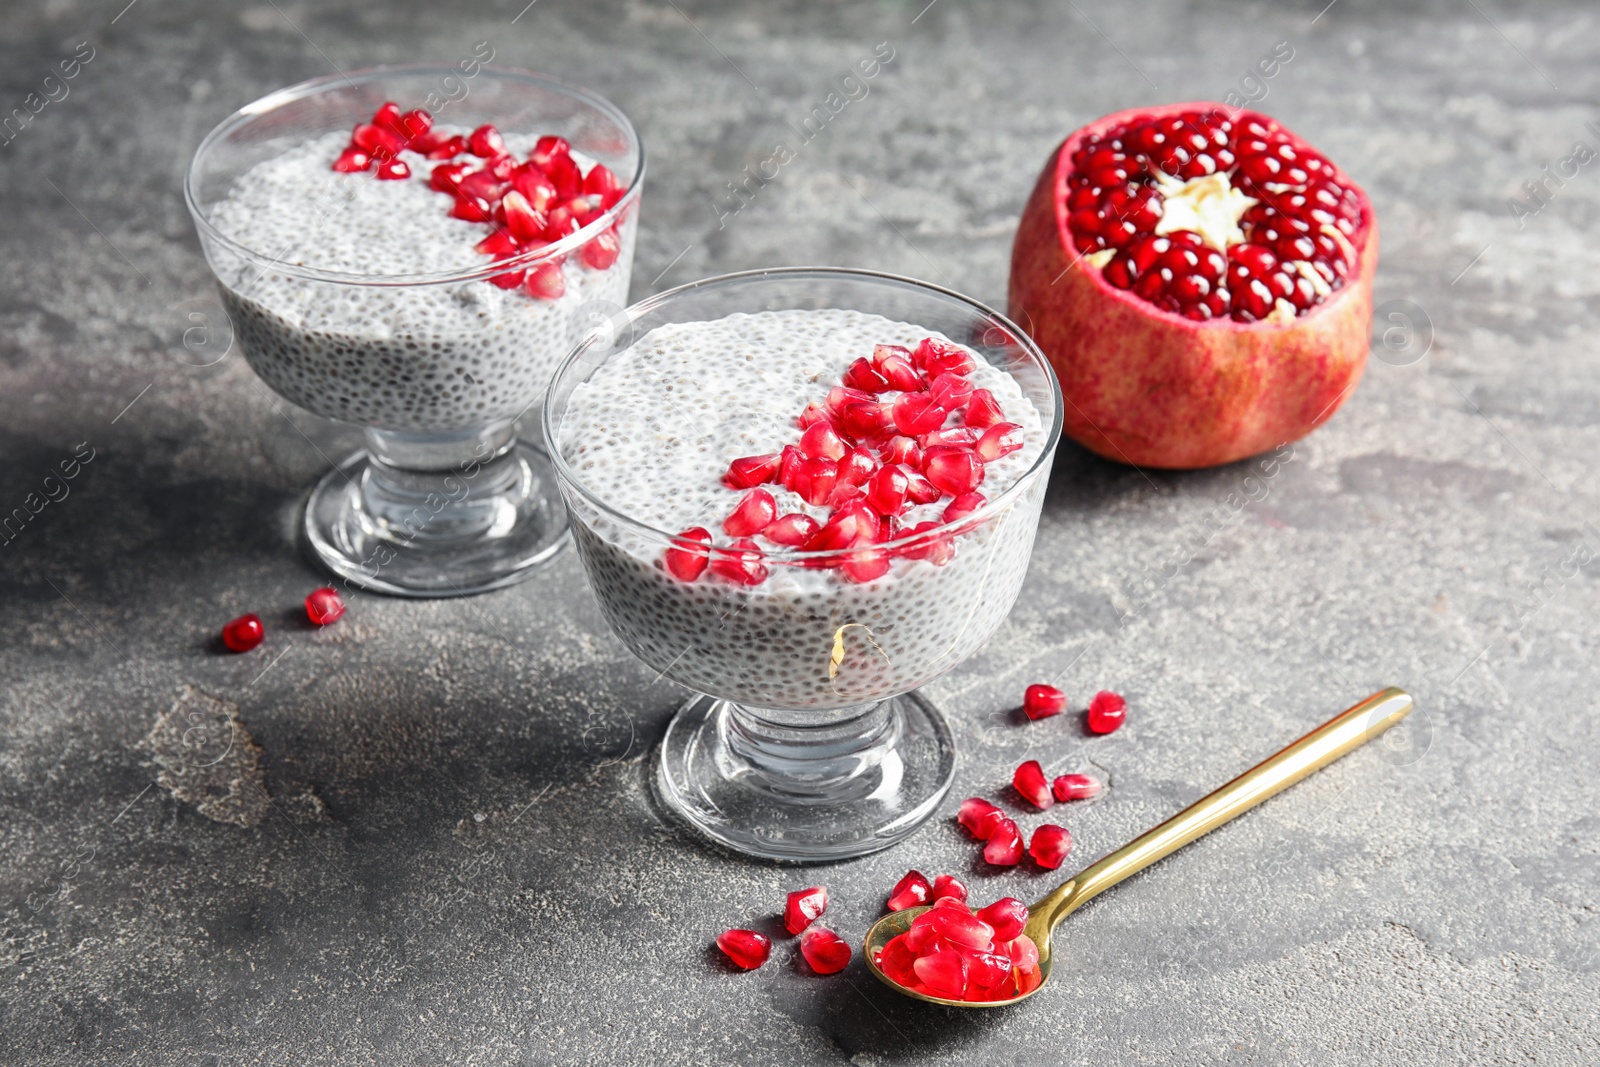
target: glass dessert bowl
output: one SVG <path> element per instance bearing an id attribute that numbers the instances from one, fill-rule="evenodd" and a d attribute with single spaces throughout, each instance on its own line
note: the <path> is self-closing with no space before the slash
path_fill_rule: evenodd
<path id="1" fill-rule="evenodd" d="M 305 505 L 304 530 L 311 549 L 326 566 L 356 585 L 398 595 L 425 597 L 471 594 L 520 581 L 564 545 L 567 525 L 548 459 L 538 445 L 517 439 L 513 423 L 540 402 L 556 364 L 588 330 L 626 305 L 644 166 L 643 149 L 627 117 L 593 93 L 533 73 L 468 64 L 378 68 L 301 83 L 258 100 L 223 121 L 202 142 L 186 176 L 186 200 L 245 358 L 259 377 L 280 396 L 320 416 L 363 427 L 367 447 L 322 478 Z"/>
<path id="2" fill-rule="evenodd" d="M 736 274 L 696 283 L 648 299 L 584 339 L 558 370 L 546 399 L 544 430 L 584 565 L 608 623 L 638 657 L 661 674 L 698 692 L 672 719 L 658 754 L 656 785 L 664 805 L 714 841 L 747 854 L 780 860 L 821 861 L 865 854 L 900 842 L 931 815 L 951 785 L 956 757 L 943 715 L 917 689 L 956 666 L 991 636 L 1012 607 L 1024 578 L 1062 419 L 1056 380 L 1031 340 L 999 314 L 954 292 L 867 271 L 797 268 Z"/>

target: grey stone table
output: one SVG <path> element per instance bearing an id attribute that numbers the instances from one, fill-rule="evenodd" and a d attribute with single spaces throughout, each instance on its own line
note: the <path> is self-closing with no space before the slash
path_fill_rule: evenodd
<path id="1" fill-rule="evenodd" d="M 1492 1 L 985 5 L 969 0 L 790 5 L 489 0 L 479 4 L 55 0 L 8 4 L 0 18 L 0 114 L 44 101 L 1 145 L 0 510 L 9 515 L 65 460 L 77 476 L 0 546 L 0 1059 L 8 1064 L 1593 1063 L 1600 1058 L 1600 721 L 1597 704 L 1600 405 L 1600 167 L 1553 179 L 1578 142 L 1600 148 L 1600 29 L 1593 9 Z M 571 552 L 520 589 L 430 604 L 364 596 L 325 633 L 294 620 L 317 576 L 291 536 L 301 494 L 354 436 L 276 401 L 238 357 L 185 334 L 212 296 L 178 187 L 197 139 L 230 109 L 282 84 L 371 63 L 465 56 L 482 40 L 504 61 L 595 86 L 634 116 L 652 154 L 634 296 L 733 268 L 826 261 L 922 276 L 1000 303 L 1014 219 L 1049 149 L 1079 123 L 1122 106 L 1250 92 L 1364 183 L 1383 223 L 1378 357 L 1342 411 L 1263 481 L 1244 466 L 1194 474 L 1145 473 L 1062 452 L 1022 601 L 988 648 L 934 686 L 965 752 L 955 796 L 995 792 L 1020 758 L 1101 771 L 1109 792 L 1065 814 L 1085 858 L 1109 849 L 1383 683 L 1409 686 L 1420 706 L 1405 735 L 1364 750 L 1087 907 L 1066 932 L 1072 975 L 1018 1010 L 962 1015 L 898 999 L 856 964 L 829 980 L 809 975 L 784 941 L 761 972 L 731 974 L 709 947 L 724 926 L 769 923 L 785 889 L 825 881 L 835 927 L 857 937 L 906 867 L 961 872 L 986 896 L 1036 893 L 1045 876 L 984 870 L 948 812 L 896 851 L 820 870 L 778 869 L 703 849 L 666 823 L 649 801 L 647 751 L 682 694 L 652 678 L 605 629 Z M 1012 721 L 1023 684 L 1059 673 L 1078 707 L 1100 686 L 1129 694 L 1129 726 L 1092 741 L 1070 715 L 1024 728 Z M 894 57 L 808 140 L 802 122 L 881 41 Z M 261 652 L 229 657 L 213 644 L 221 620 L 260 610 L 273 632 Z M 783 143 L 795 157 L 742 205 L 728 187 Z M 1247 82 L 1248 69 L 1280 40 L 1295 54 L 1271 81 Z M 220 746 L 208 773 L 176 774 L 187 742 Z M 76 56 L 72 80 L 43 80 Z"/>

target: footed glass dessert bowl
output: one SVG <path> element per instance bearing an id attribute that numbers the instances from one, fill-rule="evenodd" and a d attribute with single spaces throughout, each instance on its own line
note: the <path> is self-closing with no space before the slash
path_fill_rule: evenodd
<path id="1" fill-rule="evenodd" d="M 627 298 L 644 164 L 642 147 L 628 119 L 607 100 L 538 74 L 469 64 L 381 68 L 322 78 L 273 93 L 228 117 L 202 141 L 186 177 L 185 197 L 245 358 L 268 387 L 300 408 L 364 428 L 367 447 L 325 476 L 306 502 L 303 531 L 315 556 L 354 585 L 397 595 L 435 598 L 480 592 L 520 581 L 564 545 L 568 526 L 544 450 L 515 436 L 514 421 L 539 405 L 556 364 L 590 327 L 620 312 Z"/>
<path id="2" fill-rule="evenodd" d="M 657 755 L 656 786 L 664 805 L 702 833 L 737 852 L 778 860 L 824 861 L 866 854 L 902 841 L 932 814 L 952 783 L 956 753 L 944 717 L 917 689 L 958 665 L 996 631 L 1020 592 L 1061 427 L 1060 395 L 1053 375 L 1033 342 L 1000 314 L 957 294 L 919 282 L 866 271 L 798 268 L 736 274 L 697 283 L 645 300 L 583 340 L 557 371 L 546 400 L 544 432 L 586 571 L 610 626 L 648 666 L 698 693 L 673 718 Z"/>

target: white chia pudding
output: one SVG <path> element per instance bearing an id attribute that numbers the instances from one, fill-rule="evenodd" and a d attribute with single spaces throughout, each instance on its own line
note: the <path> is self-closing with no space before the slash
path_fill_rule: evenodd
<path id="1" fill-rule="evenodd" d="M 485 281 L 404 285 L 347 284 L 306 279 L 219 252 L 214 267 L 238 339 L 254 371 L 279 394 L 318 415 L 386 430 L 421 433 L 462 430 L 516 417 L 541 398 L 556 364 L 594 322 L 626 305 L 637 215 L 636 204 L 617 225 L 622 250 L 609 270 L 592 270 L 574 253 L 564 262 L 565 294 L 554 300 L 535 299 L 521 289 L 503 290 Z M 219 232 L 250 249 L 288 265 L 380 278 L 472 270 L 492 262 L 473 247 L 492 227 L 448 216 L 454 198 L 428 186 L 434 162 L 408 149 L 398 154 L 411 168 L 410 178 L 380 181 L 368 173 L 341 174 L 330 168 L 350 138 L 337 131 L 297 145 L 246 170 L 209 216 Z M 507 150 L 524 159 L 537 136 L 506 134 Z M 582 168 L 591 164 L 573 153 Z"/>
<path id="2" fill-rule="evenodd" d="M 670 535 L 699 526 L 712 532 L 718 547 L 731 543 L 720 525 L 748 491 L 725 486 L 721 477 L 735 458 L 771 453 L 801 441 L 795 415 L 839 384 L 848 364 L 884 343 L 914 348 L 930 330 L 853 310 L 738 313 L 716 321 L 660 325 L 575 387 L 553 436 L 582 493 L 565 486 L 582 559 L 608 622 L 642 660 L 687 687 L 755 707 L 790 709 L 839 707 L 873 701 L 917 688 L 962 661 L 992 634 L 1014 603 L 1027 567 L 1050 464 L 1039 462 L 1049 430 L 1015 378 L 973 353 L 972 385 L 992 391 L 1007 421 L 1021 427 L 1023 447 L 986 465 L 981 491 L 994 507 L 977 525 L 950 529 L 953 555 L 943 563 L 891 554 L 888 572 L 867 581 L 854 581 L 839 570 L 799 566 L 792 549 L 761 541 L 769 576 L 757 585 L 738 584 L 708 570 L 691 583 L 674 576 L 663 563 Z M 822 523 L 830 511 L 773 482 L 760 487 L 774 495 L 778 515 L 805 513 Z M 941 516 L 950 499 L 913 507 L 901 517 L 904 529 Z M 585 498 L 584 493 L 645 528 L 618 522 Z"/>

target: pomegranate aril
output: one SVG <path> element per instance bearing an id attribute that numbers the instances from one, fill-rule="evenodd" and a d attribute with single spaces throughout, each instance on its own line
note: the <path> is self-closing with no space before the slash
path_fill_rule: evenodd
<path id="1" fill-rule="evenodd" d="M 529 159 L 542 167 L 553 159 L 562 156 L 570 156 L 570 143 L 564 138 L 552 135 L 546 135 L 538 138 L 533 149 L 529 155 Z"/>
<path id="2" fill-rule="evenodd" d="M 710 567 L 712 573 L 738 585 L 752 586 L 761 584 L 768 577 L 768 570 L 763 561 L 764 557 L 758 545 L 750 538 L 738 538 L 729 547 L 713 549 Z"/>
<path id="3" fill-rule="evenodd" d="M 934 901 L 945 900 L 966 901 L 968 897 L 967 887 L 957 877 L 947 874 L 939 874 L 933 881 L 932 894 Z"/>
<path id="4" fill-rule="evenodd" d="M 712 539 L 711 534 L 705 528 L 695 527 L 682 532 L 673 539 L 672 544 L 665 552 L 664 560 L 667 570 L 680 581 L 693 582 L 703 574 L 709 564 L 709 549 Z"/>
<path id="5" fill-rule="evenodd" d="M 250 613 L 237 618 L 225 624 L 221 631 L 221 639 L 225 647 L 232 652 L 241 653 L 254 649 L 261 644 L 264 637 L 264 627 L 258 614 Z"/>
<path id="6" fill-rule="evenodd" d="M 620 238 L 614 228 L 607 228 L 584 245 L 580 251 L 580 258 L 589 267 L 596 270 L 607 270 L 616 263 L 621 251 Z"/>
<path id="7" fill-rule="evenodd" d="M 1064 802 L 1072 800 L 1093 798 L 1103 790 L 1100 781 L 1090 776 L 1081 774 L 1069 774 L 1056 777 L 1052 785 L 1052 791 L 1057 800 Z"/>
<path id="8" fill-rule="evenodd" d="M 1026 925 L 1029 913 L 1025 904 L 1015 898 L 1005 897 L 975 912 L 977 918 L 990 926 L 994 932 L 994 939 L 998 942 L 1009 942 L 1021 935 Z"/>
<path id="9" fill-rule="evenodd" d="M 350 146 L 341 153 L 332 166 L 333 170 L 343 173 L 350 173 L 363 172 L 371 168 L 373 161 L 371 156 L 361 148 L 354 146 Z"/>
<path id="10" fill-rule="evenodd" d="M 964 419 L 965 425 L 978 430 L 986 429 L 1003 419 L 1003 412 L 990 389 L 974 389 L 967 402 Z"/>
<path id="11" fill-rule="evenodd" d="M 932 929 L 936 937 L 953 945 L 974 950 L 988 949 L 994 938 L 994 929 L 963 906 L 955 907 L 937 907 L 919 916 L 913 923 L 913 927 L 924 925 Z"/>
<path id="12" fill-rule="evenodd" d="M 771 941 L 765 935 L 747 929 L 729 929 L 717 937 L 716 942 L 719 949 L 739 968 L 749 970 L 757 969 L 766 962 L 771 953 Z"/>
<path id="13" fill-rule="evenodd" d="M 809 458 L 836 461 L 843 459 L 848 449 L 842 440 L 830 424 L 824 422 L 811 425 L 803 432 L 799 445 L 801 452 Z"/>
<path id="14" fill-rule="evenodd" d="M 1037 966 L 1039 959 L 1038 947 L 1026 933 L 1020 933 L 1008 941 L 997 937 L 997 947 L 1009 957 L 1016 968 L 1028 969 Z M 1026 919 L 1027 910 L 1024 906 L 1022 910 L 1024 927 Z"/>
<path id="15" fill-rule="evenodd" d="M 488 201 L 481 197 L 466 195 L 458 195 L 450 212 L 450 217 L 472 222 L 488 222 L 492 216 L 492 208 Z"/>
<path id="16" fill-rule="evenodd" d="M 890 382 L 874 365 L 864 358 L 858 358 L 849 365 L 842 379 L 844 386 L 875 394 L 887 391 L 891 388 Z"/>
<path id="17" fill-rule="evenodd" d="M 493 232 L 475 245 L 474 250 L 482 254 L 490 255 L 499 258 L 505 258 L 515 253 L 519 248 L 519 243 L 509 230 L 501 229 Z"/>
<path id="18" fill-rule="evenodd" d="M 1028 686 L 1025 691 L 1023 706 L 1024 713 L 1032 721 L 1055 715 L 1063 711 L 1066 705 L 1066 696 L 1062 690 L 1052 685 L 1044 684 L 1034 684 Z"/>
<path id="19" fill-rule="evenodd" d="M 777 519 L 763 531 L 763 536 L 775 543 L 790 547 L 799 547 L 816 535 L 821 526 L 816 519 L 802 513 L 791 513 Z"/>
<path id="20" fill-rule="evenodd" d="M 749 491 L 722 524 L 723 529 L 729 536 L 738 538 L 752 536 L 765 530 L 777 517 L 776 503 L 771 494 L 765 490 L 757 488 Z"/>
<path id="21" fill-rule="evenodd" d="M 794 891 L 787 894 L 784 916 L 784 925 L 790 934 L 798 934 L 805 930 L 810 923 L 826 911 L 829 901 L 828 893 L 825 887 L 818 886 Z"/>
<path id="22" fill-rule="evenodd" d="M 527 199 L 531 206 L 540 211 L 548 211 L 556 202 L 556 188 L 545 173 L 532 164 L 523 164 L 513 171 L 511 181 L 513 187 Z"/>
<path id="23" fill-rule="evenodd" d="M 582 174 L 576 163 L 566 154 L 551 156 L 547 162 L 538 162 L 555 186 L 559 198 L 565 200 L 582 194 Z"/>
<path id="24" fill-rule="evenodd" d="M 946 523 L 953 523 L 965 518 L 983 507 L 988 502 L 982 493 L 970 492 L 959 495 L 953 499 L 942 514 L 942 521 Z"/>
<path id="25" fill-rule="evenodd" d="M 1014 772 L 1012 781 L 1015 789 L 1022 798 L 1041 810 L 1049 808 L 1054 803 L 1049 784 L 1040 764 L 1037 760 L 1028 760 L 1019 765 Z"/>
<path id="26" fill-rule="evenodd" d="M 433 125 L 433 120 L 431 114 L 425 110 L 415 109 L 406 112 L 400 116 L 398 132 L 412 140 L 429 135 Z"/>
<path id="27" fill-rule="evenodd" d="M 921 435 L 918 442 L 923 449 L 936 446 L 974 447 L 981 435 L 968 426 L 952 426 Z"/>
<path id="28" fill-rule="evenodd" d="M 925 337 L 912 354 L 913 363 L 931 380 L 943 373 L 969 374 L 974 368 L 972 360 L 965 350 L 954 345 Z"/>
<path id="29" fill-rule="evenodd" d="M 964 996 L 967 984 L 966 965 L 963 955 L 959 952 L 949 951 L 934 953 L 918 957 L 913 964 L 913 970 L 930 995 L 949 1000 L 961 1000 Z"/>
<path id="30" fill-rule="evenodd" d="M 1005 817 L 1001 809 L 989 802 L 977 797 L 973 797 L 963 801 L 958 812 L 958 822 L 978 840 L 988 840 L 997 826 Z"/>
<path id="31" fill-rule="evenodd" d="M 896 936 L 886 943 L 874 962 L 886 977 L 898 984 L 910 988 L 920 987 L 921 983 L 914 971 L 916 955 L 909 946 L 907 935 L 902 933 Z"/>
<path id="32" fill-rule="evenodd" d="M 826 410 L 836 415 L 840 414 L 849 404 L 858 402 L 871 403 L 876 402 L 876 396 L 869 392 L 844 386 L 837 386 L 830 389 L 825 400 Z"/>
<path id="33" fill-rule="evenodd" d="M 815 927 L 806 930 L 801 936 L 800 943 L 801 954 L 814 971 L 821 975 L 833 974 L 845 968 L 851 958 L 851 949 L 848 943 L 835 932 L 819 927 Z"/>
<path id="34" fill-rule="evenodd" d="M 763 455 L 738 458 L 732 461 L 723 477 L 724 484 L 735 489 L 746 489 L 774 481 L 778 476 L 781 464 L 780 453 L 770 453 Z"/>
<path id="35" fill-rule="evenodd" d="M 839 416 L 840 428 L 858 440 L 874 441 L 892 433 L 895 428 L 891 418 L 889 404 L 857 401 L 846 404 Z"/>
<path id="36" fill-rule="evenodd" d="M 563 296 L 566 288 L 564 272 L 559 262 L 544 262 L 528 269 L 525 286 L 530 295 L 541 299 L 556 300 Z"/>
<path id="37" fill-rule="evenodd" d="M 1015 822 L 1008 818 L 1003 818 L 995 827 L 984 848 L 984 858 L 988 863 L 1003 866 L 1013 866 L 1020 862 L 1023 852 L 1023 843 L 1019 828 Z"/>
<path id="38" fill-rule="evenodd" d="M 496 127 L 490 124 L 484 124 L 473 130 L 468 136 L 468 146 L 471 153 L 481 158 L 491 158 L 505 152 L 505 142 Z"/>
<path id="39" fill-rule="evenodd" d="M 525 271 L 510 271 L 489 276 L 489 282 L 498 288 L 506 290 L 512 290 L 522 287 L 525 283 Z"/>
<path id="40" fill-rule="evenodd" d="M 890 438 L 880 449 L 880 455 L 884 463 L 904 464 L 914 469 L 920 469 L 921 461 L 921 448 L 914 438 L 902 435 L 897 435 Z"/>
<path id="41" fill-rule="evenodd" d="M 371 121 L 374 125 L 403 136 L 408 136 L 400 121 L 401 114 L 398 105 L 392 101 L 387 101 L 381 105 L 374 114 Z"/>
<path id="42" fill-rule="evenodd" d="M 377 167 L 376 176 L 379 180 L 401 180 L 409 178 L 411 174 L 410 168 L 404 161 L 396 159 L 382 161 Z"/>
<path id="43" fill-rule="evenodd" d="M 1117 730 L 1125 721 L 1127 703 L 1120 695 L 1110 691 L 1100 691 L 1090 700 L 1086 720 L 1089 731 L 1098 734 L 1106 734 Z"/>
<path id="44" fill-rule="evenodd" d="M 894 346 L 878 345 L 874 353 L 873 362 L 879 373 L 885 378 L 892 389 L 903 392 L 916 391 L 923 387 L 922 378 L 911 358 L 908 350 Z"/>
<path id="45" fill-rule="evenodd" d="M 1021 427 L 1011 423 L 1001 422 L 989 427 L 980 438 L 974 447 L 979 456 L 986 462 L 993 462 L 1023 448 L 1025 444 L 1025 434 Z"/>
<path id="46" fill-rule="evenodd" d="M 307 615 L 311 622 L 319 626 L 329 625 L 343 616 L 346 607 L 337 590 L 331 587 L 320 587 L 307 595 L 304 602 Z"/>
<path id="47" fill-rule="evenodd" d="M 952 372 L 944 372 L 933 379 L 928 388 L 928 393 L 935 403 L 948 410 L 955 410 L 967 402 L 973 390 L 971 383 L 962 375 Z"/>
<path id="48" fill-rule="evenodd" d="M 941 490 L 935 486 L 922 474 L 914 471 L 906 470 L 907 486 L 907 496 L 913 503 L 921 505 L 933 503 L 939 500 L 943 494 Z"/>
<path id="49" fill-rule="evenodd" d="M 941 528 L 941 524 L 928 520 L 904 532 L 904 537 L 914 539 L 911 544 L 901 548 L 897 553 L 907 558 L 926 560 L 937 566 L 944 566 L 955 556 L 955 548 L 949 536 L 938 532 Z"/>
<path id="50" fill-rule="evenodd" d="M 984 476 L 984 461 L 976 451 L 960 447 L 936 446 L 924 451 L 923 473 L 929 482 L 942 492 L 955 497 L 973 491 L 982 483 Z"/>
<path id="51" fill-rule="evenodd" d="M 801 460 L 796 470 L 790 488 L 809 504 L 819 506 L 825 505 L 837 481 L 838 471 L 837 463 L 829 459 L 808 457 Z"/>
<path id="52" fill-rule="evenodd" d="M 527 243 L 541 240 L 546 221 L 542 214 L 535 210 L 522 194 L 513 189 L 505 193 L 501 201 L 505 214 L 507 228 L 519 243 Z"/>
<path id="53" fill-rule="evenodd" d="M 1042 867 L 1049 869 L 1057 869 L 1072 850 L 1073 842 L 1070 831 L 1063 827 L 1051 824 L 1044 824 L 1035 829 L 1028 850 L 1031 857 Z"/>
<path id="54" fill-rule="evenodd" d="M 818 424 L 832 425 L 832 417 L 828 410 L 813 402 L 808 404 L 796 418 L 796 425 L 803 430 Z"/>
<path id="55" fill-rule="evenodd" d="M 899 911 L 929 903 L 932 895 L 932 887 L 927 878 L 918 871 L 912 869 L 898 881 L 892 890 L 887 901 L 888 911 Z"/>
<path id="56" fill-rule="evenodd" d="M 981 1001 L 997 999 L 1009 999 L 1009 991 L 1004 988 L 1013 982 L 1013 965 L 1008 955 L 985 951 L 973 951 L 964 953 L 968 977 L 966 999 L 970 1001 Z"/>
<path id="57" fill-rule="evenodd" d="M 376 159 L 384 159 L 392 157 L 405 147 L 404 139 L 394 132 L 375 125 L 364 124 L 356 126 L 352 136 L 352 143 Z"/>
<path id="58" fill-rule="evenodd" d="M 949 412 L 937 404 L 929 394 L 921 392 L 902 394 L 892 405 L 892 416 L 895 427 L 903 434 L 914 437 L 942 428 Z"/>
<path id="59" fill-rule="evenodd" d="M 577 232 L 582 228 L 581 224 L 568 207 L 563 205 L 552 209 L 548 214 L 548 220 L 544 235 L 545 239 L 553 242 L 561 240 Z"/>
<path id="60" fill-rule="evenodd" d="M 888 552 L 880 548 L 867 548 L 850 553 L 840 565 L 840 569 L 852 580 L 858 583 L 868 583 L 882 576 L 889 570 L 891 562 Z"/>
<path id="61" fill-rule="evenodd" d="M 905 508 L 909 486 L 906 474 L 897 465 L 886 465 L 878 470 L 867 484 L 866 494 L 867 502 L 879 513 L 886 516 L 897 515 Z"/>
<path id="62" fill-rule="evenodd" d="M 849 451 L 841 460 L 839 466 L 839 482 L 858 486 L 866 484 L 880 468 L 879 463 L 869 450 L 861 446 L 857 446 Z"/>
<path id="63" fill-rule="evenodd" d="M 458 190 L 460 179 L 472 170 L 468 163 L 453 162 L 440 164 L 432 169 L 429 184 L 435 190 L 454 193 Z"/>
<path id="64" fill-rule="evenodd" d="M 584 176 L 582 188 L 584 193 L 603 195 L 614 191 L 619 192 L 623 191 L 623 186 L 612 171 L 603 164 L 595 163 Z"/>

